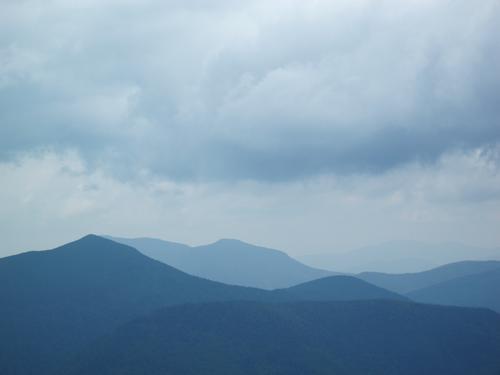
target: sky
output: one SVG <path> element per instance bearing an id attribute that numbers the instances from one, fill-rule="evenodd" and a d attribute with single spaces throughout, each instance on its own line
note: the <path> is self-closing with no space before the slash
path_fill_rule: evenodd
<path id="1" fill-rule="evenodd" d="M 336 252 L 387 241 L 414 240 L 433 242 L 458 242 L 479 246 L 500 246 L 500 27 L 500 2 L 496 0 L 307 0 L 192 1 L 158 0 L 1 0 L 0 9 L 0 256 L 27 250 L 49 248 L 91 233 L 125 236 L 150 236 L 191 244 L 203 244 L 222 238 L 235 238 L 297 254 Z"/>

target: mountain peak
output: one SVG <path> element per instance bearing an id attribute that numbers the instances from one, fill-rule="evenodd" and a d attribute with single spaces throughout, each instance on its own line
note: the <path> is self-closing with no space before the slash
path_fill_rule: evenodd
<path id="1" fill-rule="evenodd" d="M 271 289 L 282 288 L 330 275 L 331 272 L 312 268 L 302 264 L 289 256 L 282 251 L 260 246 L 253 245 L 236 239 L 224 238 L 210 244 L 191 247 L 168 242 L 151 239 L 127 239 L 113 238 L 113 240 L 130 245 L 137 249 L 144 254 L 187 273 L 212 280 L 234 285 L 238 285 Z"/>
<path id="2" fill-rule="evenodd" d="M 78 240 L 75 241 L 92 241 L 105 240 L 109 240 L 105 238 L 92 233 L 91 233 L 82 237 Z"/>
<path id="3" fill-rule="evenodd" d="M 121 256 L 126 254 L 133 255 L 131 254 L 138 255 L 141 253 L 134 248 L 94 234 L 88 234 L 79 239 L 48 251 L 54 251 L 57 253 L 65 253 L 80 254 L 80 256 L 88 257 L 97 256 Z"/>
<path id="4" fill-rule="evenodd" d="M 251 245 L 247 243 L 237 239 L 229 238 L 223 238 L 214 242 L 213 244 L 224 245 Z"/>
<path id="5" fill-rule="evenodd" d="M 77 245 L 84 244 L 87 246 L 98 245 L 108 245 L 115 244 L 119 245 L 116 242 L 106 238 L 91 233 L 84 236 L 79 239 L 76 240 L 62 246 L 60 247 L 65 247 Z M 122 246 L 126 246 L 127 245 L 123 245 L 119 244 Z"/>
<path id="6" fill-rule="evenodd" d="M 303 298 L 313 300 L 347 300 L 380 299 L 403 300 L 408 300 L 406 297 L 376 286 L 352 276 L 342 275 L 334 275 L 314 280 L 291 287 L 288 291 Z"/>

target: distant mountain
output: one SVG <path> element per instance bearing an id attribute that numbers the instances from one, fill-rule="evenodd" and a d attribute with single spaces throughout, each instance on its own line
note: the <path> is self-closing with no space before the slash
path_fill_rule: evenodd
<path id="1" fill-rule="evenodd" d="M 238 300 L 243 301 L 295 301 L 305 298 L 296 292 L 288 293 L 282 290 L 274 292 L 252 288 L 228 285 L 192 276 L 148 257 L 131 247 L 93 235 L 89 235 L 79 240 L 52 250 L 25 253 L 0 259 L 0 375 L 51 375 L 76 352 L 100 336 L 108 333 L 120 325 L 164 306 L 191 303 Z M 361 293 L 351 288 L 352 299 L 356 299 Z M 311 296 L 315 295 L 314 287 L 308 286 Z M 319 290 L 317 295 L 325 295 L 323 290 Z M 378 298 L 378 292 L 371 297 Z M 331 298 L 336 299 L 333 292 Z"/>
<path id="2" fill-rule="evenodd" d="M 354 277 L 348 276 L 332 276 L 300 284 L 280 291 L 293 296 L 298 300 L 319 301 L 336 301 L 377 299 L 400 300 L 407 300 L 407 298 Z M 274 292 L 280 292 L 279 290 Z"/>
<path id="3" fill-rule="evenodd" d="M 347 273 L 373 272 L 396 273 L 410 273 L 424 271 L 444 264 L 466 260 L 500 260 L 500 248 L 486 248 L 474 247 L 453 243 L 431 244 L 413 241 L 395 241 L 379 245 L 364 247 L 345 253 L 332 253 L 305 255 L 297 258 L 301 261 L 313 267 L 319 267 Z"/>
<path id="4" fill-rule="evenodd" d="M 154 239 L 146 238 L 131 239 L 108 237 L 118 242 L 134 247 L 147 256 L 170 265 L 190 274 L 227 284 L 256 287 L 266 289 L 285 288 L 290 286 L 335 274 L 336 273 L 307 266 L 290 257 L 282 251 L 256 246 L 236 240 L 224 239 L 208 245 L 193 247 L 181 244 Z"/>
<path id="5" fill-rule="evenodd" d="M 462 277 L 454 279 L 411 292 L 407 294 L 412 300 L 428 303 L 447 305 L 479 307 L 485 307 L 500 312 L 500 269 Z"/>
<path id="6" fill-rule="evenodd" d="M 353 302 L 307 302 L 287 304 L 269 304 L 246 302 L 234 302 L 185 305 L 161 310 L 148 317 L 126 324 L 85 350 L 63 374 L 68 375 L 128 375 L 137 374 L 160 375 L 180 374 L 257 375 L 332 375 L 414 375 L 429 374 L 452 375 L 496 375 L 500 373 L 500 315 L 487 310 L 444 307 L 401 302 L 377 301 L 357 301 Z"/>
<path id="7" fill-rule="evenodd" d="M 431 286 L 437 284 L 460 277 L 477 274 L 497 269 L 500 269 L 500 261 L 463 261 L 445 265 L 426 271 L 416 273 L 396 274 L 391 274 L 371 272 L 364 272 L 356 275 L 356 277 L 378 286 L 395 292 L 404 294 L 415 290 Z"/>

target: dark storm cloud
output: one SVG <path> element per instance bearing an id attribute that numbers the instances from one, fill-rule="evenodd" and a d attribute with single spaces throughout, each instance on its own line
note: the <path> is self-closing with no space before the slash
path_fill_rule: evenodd
<path id="1" fill-rule="evenodd" d="M 473 3 L 465 1 L 383 2 L 250 2 L 240 6 L 221 0 L 213 6 L 176 2 L 111 2 L 106 5 L 89 0 L 72 3 L 27 1 L 4 3 L 2 12 L 0 56 L 0 157 L 5 158 L 45 146 L 56 150 L 77 149 L 88 162 L 103 165 L 120 175 L 143 169 L 172 178 L 214 180 L 250 179 L 274 181 L 289 180 L 320 174 L 378 173 L 416 161 L 430 164 L 449 151 L 492 147 L 500 141 L 500 40 L 500 7 L 496 1 Z"/>

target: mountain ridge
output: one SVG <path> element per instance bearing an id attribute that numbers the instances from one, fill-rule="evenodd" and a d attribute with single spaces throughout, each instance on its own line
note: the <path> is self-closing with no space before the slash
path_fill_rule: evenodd
<path id="1" fill-rule="evenodd" d="M 500 268 L 457 278 L 416 290 L 406 294 L 409 298 L 422 303 L 428 303 L 469 307 L 479 307 L 488 308 L 500 313 Z"/>
<path id="2" fill-rule="evenodd" d="M 402 375 L 438 374 L 447 375 L 493 375 L 500 371 L 500 315 L 488 310 L 424 305 L 401 301 L 309 302 L 288 303 L 228 302 L 181 305 L 159 310 L 147 316 L 125 324 L 81 353 L 64 375 L 91 375 L 97 372 L 101 375 L 128 375 L 140 373 L 156 375 L 215 373 L 222 375 L 262 375 L 266 374 L 287 375 L 328 375 L 333 373 L 341 375 Z"/>
<path id="3" fill-rule="evenodd" d="M 500 269 L 500 261 L 491 260 L 485 261 L 468 261 L 463 261 L 446 264 L 432 269 L 420 272 L 395 274 L 374 272 L 363 272 L 356 275 L 356 277 L 386 289 L 399 293 L 406 293 L 460 277 L 470 275 L 481 273 L 489 270 Z"/>
<path id="4" fill-rule="evenodd" d="M 303 264 L 282 251 L 265 247 L 253 245 L 236 239 L 221 239 L 210 244 L 198 246 L 192 246 L 149 238 L 139 238 L 131 239 L 108 236 L 112 240 L 135 247 L 145 255 L 173 266 L 187 273 L 212 280 L 234 285 L 256 287 L 269 290 L 287 287 L 319 278 L 339 274 L 335 272 L 314 268 Z"/>
<path id="5" fill-rule="evenodd" d="M 7 375 L 52 375 L 59 365 L 66 362 L 77 351 L 98 337 L 131 320 L 166 306 L 190 303 L 201 303 L 223 301 L 242 301 L 283 302 L 301 299 L 291 293 L 275 292 L 254 288 L 224 284 L 190 275 L 142 254 L 134 248 L 94 235 L 90 235 L 51 250 L 31 252 L 0 258 L 0 296 L 2 303 L 0 316 L 0 373 Z"/>

